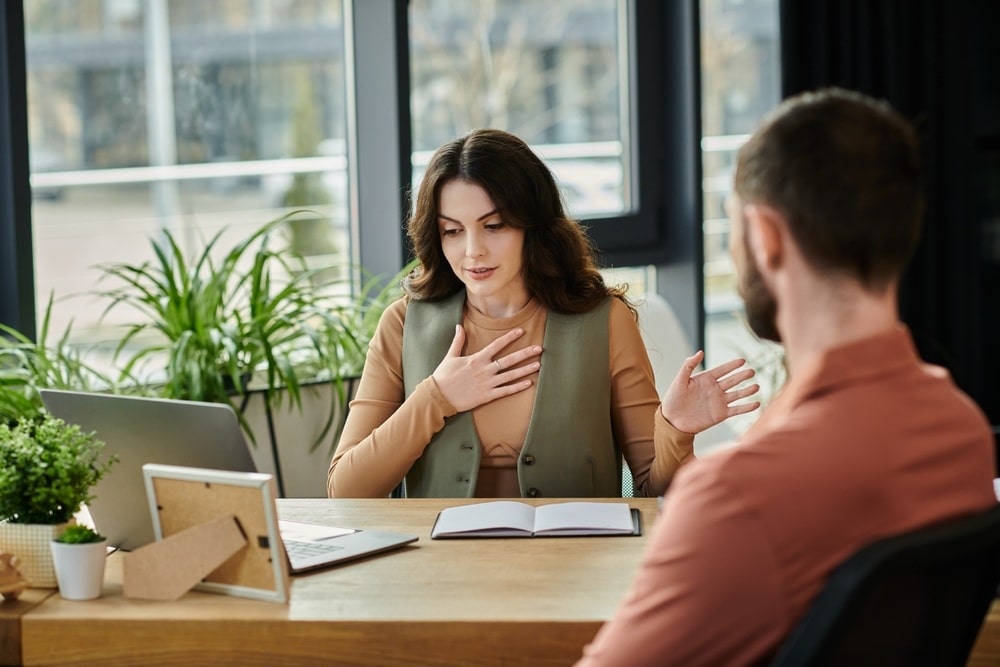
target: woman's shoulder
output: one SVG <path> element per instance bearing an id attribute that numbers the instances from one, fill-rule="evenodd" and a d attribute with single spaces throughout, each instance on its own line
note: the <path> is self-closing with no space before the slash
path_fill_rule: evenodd
<path id="1" fill-rule="evenodd" d="M 622 326 L 629 322 L 632 327 L 636 327 L 636 319 L 635 310 L 627 303 L 623 297 L 611 295 L 606 298 L 610 302 L 609 309 L 609 321 L 612 327 L 617 325 Z"/>
<path id="2" fill-rule="evenodd" d="M 389 320 L 402 322 L 405 318 L 405 315 L 410 299 L 409 295 L 405 295 L 388 304 L 383 314 L 383 319 L 388 318 Z"/>
<path id="3" fill-rule="evenodd" d="M 403 296 L 398 299 L 390 303 L 385 309 L 380 317 L 376 330 L 375 337 L 383 339 L 387 336 L 394 338 L 401 338 L 408 303 L 410 299 L 409 296 Z"/>
<path id="4" fill-rule="evenodd" d="M 609 297 L 610 303 L 608 318 L 609 341 L 612 348 L 620 347 L 645 349 L 639 323 L 634 312 L 625 301 L 618 297 Z"/>

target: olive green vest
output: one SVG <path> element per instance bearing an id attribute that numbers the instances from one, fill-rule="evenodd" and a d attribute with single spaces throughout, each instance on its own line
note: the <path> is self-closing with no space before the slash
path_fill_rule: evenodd
<path id="1" fill-rule="evenodd" d="M 543 340 L 543 352 L 534 405 L 517 468 L 521 497 L 621 497 L 621 457 L 612 435 L 609 366 L 609 299 L 590 312 L 579 316 L 548 312 Z M 481 456 L 481 446 L 470 411 L 450 416 L 405 477 L 407 497 L 471 497 L 475 491 Z M 461 323 L 466 292 L 462 291 L 442 302 L 409 301 L 404 324 L 402 352 L 404 390 L 408 397 L 419 382 L 431 375 L 451 345 L 456 324 Z"/>

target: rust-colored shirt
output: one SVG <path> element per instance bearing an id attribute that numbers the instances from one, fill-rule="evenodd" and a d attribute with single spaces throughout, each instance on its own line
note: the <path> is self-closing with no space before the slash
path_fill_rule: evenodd
<path id="1" fill-rule="evenodd" d="M 682 469 L 669 490 L 638 573 L 620 608 L 585 650 L 578 667 L 602 665 L 699 665 L 730 666 L 754 664 L 772 653 L 805 612 L 831 571 L 857 549 L 877 539 L 995 506 L 993 438 L 987 420 L 975 404 L 954 385 L 946 370 L 921 363 L 908 332 L 902 325 L 895 331 L 833 349 L 810 367 L 802 368 L 735 447 L 703 457 Z"/>
<path id="2" fill-rule="evenodd" d="M 421 382 L 410 396 L 405 398 L 402 377 L 402 339 L 407 300 L 401 298 L 385 311 L 370 346 L 360 384 L 328 473 L 328 491 L 331 497 L 384 497 L 395 487 L 455 409 L 441 394 L 431 376 Z M 662 416 L 651 367 L 639 329 L 629 309 L 618 299 L 612 299 L 609 317 L 609 352 L 612 429 L 641 495 L 661 495 L 682 462 L 693 457 L 693 435 L 677 431 Z M 535 395 L 534 383 L 529 389 L 475 408 L 471 413 L 482 445 L 482 458 L 475 492 L 478 497 L 519 497 L 516 462 L 526 434 Z M 466 305 L 463 317 L 466 340 L 463 354 L 474 353 L 511 329 L 520 327 L 526 332 L 502 354 L 543 342 L 547 310 L 533 300 L 517 314 L 506 318 L 490 318 Z M 539 360 L 545 364 L 544 350 Z"/>

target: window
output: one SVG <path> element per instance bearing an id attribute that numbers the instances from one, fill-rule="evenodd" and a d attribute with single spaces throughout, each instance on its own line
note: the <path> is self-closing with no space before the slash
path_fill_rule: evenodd
<path id="1" fill-rule="evenodd" d="M 615 0 L 523 0 L 519 2 L 460 2 L 453 0 L 414 0 L 409 4 L 410 66 L 414 183 L 418 182 L 431 153 L 442 144 L 474 129 L 491 127 L 509 131 L 529 143 L 548 164 L 558 180 L 571 217 L 582 218 L 621 213 L 632 208 L 630 153 L 632 135 L 628 112 L 628 3 Z"/>
<path id="2" fill-rule="evenodd" d="M 300 243 L 319 258 L 350 258 L 379 273 L 398 269 L 403 244 L 400 212 L 380 203 L 405 190 L 437 144 L 479 125 L 497 125 L 523 136 L 549 161 L 564 190 L 571 213 L 585 221 L 609 268 L 671 298 L 693 341 L 701 338 L 700 164 L 697 146 L 696 0 L 496 0 L 471 3 L 454 0 L 373 3 L 357 0 L 240 0 L 215 4 L 194 0 L 27 0 L 10 4 L 18 36 L 23 8 L 27 63 L 18 61 L 19 39 L 5 38 L 12 69 L 26 73 L 33 229 L 28 231 L 9 210 L 0 221 L 0 231 L 34 239 L 35 302 L 39 319 L 50 293 L 61 299 L 93 288 L 98 263 L 149 258 L 149 239 L 167 229 L 191 249 L 220 229 L 238 235 L 289 209 L 308 205 L 322 214 Z M 67 297 L 55 312 L 54 332 L 73 320 L 77 339 L 98 340 L 109 333 L 96 328 L 101 306 Z M 23 154 L 12 149 L 4 178 L 20 189 Z M 20 309 L 28 281 L 5 289 Z M 19 94 L 6 110 L 15 115 L 22 109 Z"/>
<path id="3" fill-rule="evenodd" d="M 344 40 L 341 2 L 326 0 L 264 0 L 218 3 L 199 0 L 87 2 L 71 0 L 24 0 L 24 5 L 37 308 L 40 314 L 50 294 L 60 301 L 50 328 L 58 334 L 72 320 L 78 339 L 101 340 L 110 333 L 97 325 L 101 307 L 72 295 L 93 290 L 100 275 L 95 264 L 151 259 L 150 238 L 165 229 L 192 252 L 221 229 L 236 238 L 290 209 L 309 208 L 318 212 L 314 219 L 290 227 L 290 242 L 317 262 L 338 261 L 347 257 Z"/>
<path id="4" fill-rule="evenodd" d="M 690 177 L 697 158 L 686 156 L 683 134 L 688 128 L 686 110 L 697 105 L 680 102 L 688 82 L 678 72 L 689 66 L 679 34 L 690 35 L 690 3 L 664 4 L 639 0 L 526 0 L 470 3 L 451 0 L 412 0 L 409 4 L 410 110 L 412 122 L 414 184 L 418 182 L 430 154 L 440 145 L 475 128 L 491 126 L 510 131 L 527 141 L 551 167 L 562 189 L 570 215 L 584 221 L 609 267 L 609 280 L 627 282 L 634 293 L 657 289 L 654 265 L 683 258 L 690 252 L 683 234 L 667 235 L 665 228 L 691 224 L 694 204 L 687 195 L 684 179 L 671 180 L 664 162 L 691 160 L 676 170 Z M 694 331 L 700 308 L 684 316 Z M 691 291 L 692 281 L 677 281 L 678 291 Z M 680 49 L 668 53 L 665 43 L 682 44 Z M 679 191 L 665 195 L 664 181 Z"/>
<path id="5" fill-rule="evenodd" d="M 757 370 L 766 397 L 783 376 L 777 364 L 779 358 L 774 347 L 756 340 L 744 324 L 742 303 L 737 293 L 735 270 L 728 251 L 729 223 L 723 208 L 723 202 L 731 187 L 736 152 L 766 113 L 780 101 L 777 0 L 701 0 L 702 34 L 702 135 L 704 235 L 704 281 L 706 356 L 709 365 L 715 365 L 734 357 L 747 357 Z"/>

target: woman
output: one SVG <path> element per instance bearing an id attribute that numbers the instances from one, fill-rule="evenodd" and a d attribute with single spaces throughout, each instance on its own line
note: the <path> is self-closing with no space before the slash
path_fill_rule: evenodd
<path id="1" fill-rule="evenodd" d="M 408 235 L 420 265 L 405 281 L 406 296 L 386 309 L 370 346 L 361 381 L 328 473 L 330 497 L 385 497 L 405 478 L 408 497 L 584 497 L 621 495 L 621 456 L 631 469 L 637 495 L 661 495 L 682 462 L 693 455 L 693 434 L 731 416 L 755 410 L 757 403 L 732 405 L 757 391 L 756 385 L 739 386 L 754 374 L 740 359 L 692 376 L 703 354 L 689 358 L 660 403 L 633 309 L 621 288 L 607 286 L 596 268 L 593 247 L 580 226 L 565 215 L 558 188 L 550 171 L 522 140 L 500 130 L 479 130 L 442 146 L 429 161 L 408 226 Z"/>

